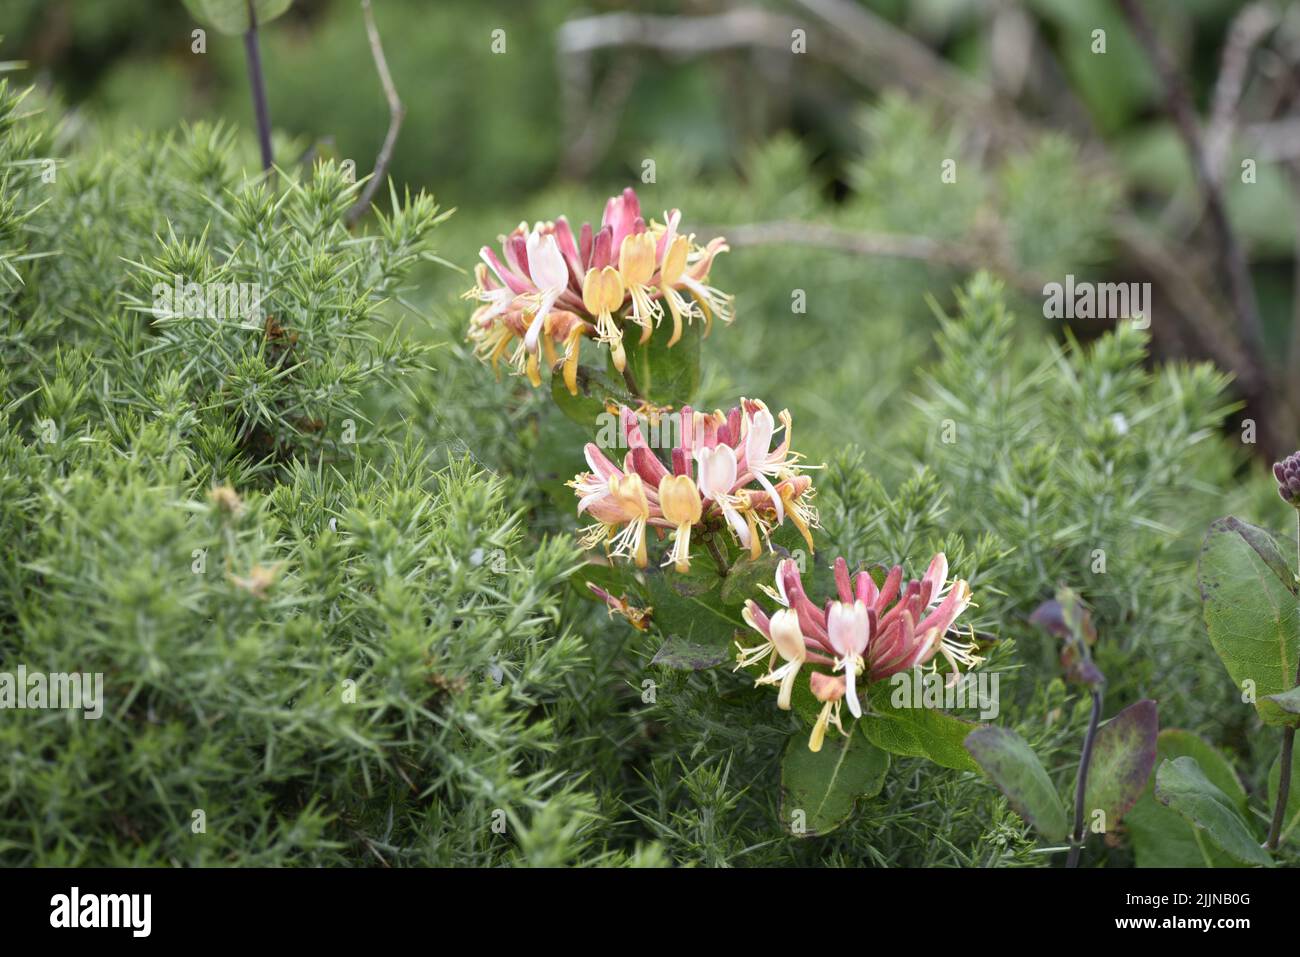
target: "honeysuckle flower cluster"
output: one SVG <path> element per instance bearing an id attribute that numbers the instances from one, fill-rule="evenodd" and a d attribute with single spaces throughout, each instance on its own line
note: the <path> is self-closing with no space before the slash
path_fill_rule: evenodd
<path id="1" fill-rule="evenodd" d="M 729 411 L 706 414 L 684 406 L 678 413 L 678 434 L 666 465 L 647 444 L 638 416 L 629 408 L 619 407 L 620 425 L 628 450 L 620 469 L 594 442 L 583 448 L 590 471 L 578 475 L 569 484 L 579 498 L 578 513 L 596 519 L 583 538 L 585 548 L 604 544 L 613 556 L 631 558 L 639 568 L 648 565 L 647 534 L 653 528 L 660 537 L 671 533 L 674 542 L 663 564 L 685 573 L 690 567 L 692 530 L 728 528 L 738 543 L 757 559 L 771 531 L 789 518 L 803 536 L 811 552 L 814 547 L 810 529 L 818 524 L 810 478 L 800 473 L 800 455 L 791 449 L 791 414 L 785 409 L 774 417 L 762 400 L 744 399 Z"/>
<path id="2" fill-rule="evenodd" d="M 941 654 L 952 668 L 950 683 L 960 676 L 960 666 L 973 667 L 983 660 L 975 655 L 976 644 L 948 634 L 971 601 L 971 592 L 965 580 L 947 582 L 947 557 L 938 552 L 921 579 L 904 582 L 902 566 L 893 566 L 879 586 L 867 570 L 851 577 L 846 560 L 838 557 L 833 568 L 838 596 L 819 607 L 805 593 L 797 564 L 789 558 L 778 563 L 774 588 L 764 587 L 765 593 L 781 606 L 770 616 L 753 600 L 748 601 L 742 615 L 746 623 L 761 635 L 764 643 L 748 648 L 737 642 L 737 670 L 767 661 L 769 671 L 757 679 L 756 685 L 778 685 L 778 707 L 789 711 L 796 680 L 801 669 L 810 669 L 810 691 L 823 704 L 810 736 L 809 748 L 819 752 L 829 725 L 844 733 L 840 711 L 845 701 L 853 717 L 862 717 L 858 682 L 868 685 L 913 668 L 926 666 Z"/>
<path id="3" fill-rule="evenodd" d="M 540 385 L 540 355 L 543 351 L 551 368 L 562 362 L 562 375 L 569 393 L 577 395 L 577 369 L 581 339 L 587 337 L 609 346 L 618 372 L 625 370 L 624 324 L 640 326 L 640 342 L 646 342 L 667 313 L 673 321 L 669 347 L 681 338 L 684 322 L 703 319 L 707 332 L 714 317 L 732 322 L 731 297 L 709 285 L 709 274 L 715 255 L 729 250 L 724 239 L 716 237 L 701 248 L 692 235 L 679 233 L 680 210 L 665 212 L 663 223 L 644 220 L 636 194 L 630 187 L 608 201 L 598 230 L 585 222 L 576 236 L 564 216 L 553 222 L 522 223 L 507 236 L 500 237 L 502 256 L 489 246 L 481 248 L 475 286 L 464 295 L 481 303 L 471 318 L 468 336 L 479 358 L 498 368 L 502 356 L 535 386 Z"/>

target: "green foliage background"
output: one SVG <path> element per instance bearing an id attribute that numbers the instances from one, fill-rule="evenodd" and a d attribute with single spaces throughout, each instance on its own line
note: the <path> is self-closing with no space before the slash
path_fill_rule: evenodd
<path id="1" fill-rule="evenodd" d="M 928 236 L 970 247 L 995 234 L 1028 274 L 1103 273 L 1112 254 L 1105 220 L 1119 187 L 1086 168 L 1070 140 L 1046 137 L 1012 156 L 990 158 L 960 118 L 894 95 L 861 103 L 830 82 L 798 131 L 728 117 L 726 84 L 707 62 L 646 72 L 619 117 L 613 147 L 584 182 L 566 180 L 553 49 L 529 50 L 574 11 L 569 3 L 439 3 L 435 30 L 415 2 L 377 3 L 380 31 L 409 114 L 391 172 L 398 186 L 357 234 L 340 222 L 355 193 L 338 161 L 367 169 L 388 120 L 352 4 L 304 2 L 263 36 L 281 181 L 258 186 L 241 48 L 215 36 L 195 64 L 182 4 L 59 4 L 72 45 L 41 68 L 54 84 L 23 95 L 29 75 L 12 75 L 0 96 L 0 388 L 0 666 L 106 672 L 108 707 L 99 723 L 56 712 L 8 712 L 0 723 L 0 859 L 9 864 L 1046 866 L 1054 861 L 984 777 L 897 758 L 883 790 L 830 837 L 798 840 L 782 824 L 778 767 L 792 720 L 727 668 L 686 674 L 648 666 L 656 646 L 584 600 L 571 516 L 550 506 L 546 490 L 581 467 L 582 432 L 519 379 L 495 380 L 464 344 L 465 289 L 478 248 L 524 219 L 598 219 L 605 196 L 633 182 L 647 211 L 681 207 L 687 229 L 790 220 Z M 816 558 L 903 562 L 914 572 L 939 547 L 976 591 L 975 626 L 999 636 L 988 667 L 1003 673 L 1001 722 L 1027 738 L 1062 791 L 1072 784 L 1088 701 L 1060 682 L 1055 643 L 1025 620 L 1064 581 L 1094 608 L 1110 713 L 1143 697 L 1158 699 L 1162 727 L 1184 728 L 1221 747 L 1261 807 L 1277 742 L 1262 735 L 1206 642 L 1194 594 L 1193 558 L 1205 524 L 1227 511 L 1285 532 L 1266 479 L 1236 439 L 1228 380 L 1208 365 L 1150 364 L 1141 332 L 1051 329 L 1037 295 L 1013 277 L 776 243 L 736 250 L 719 260 L 712 279 L 737 297 L 738 320 L 704 342 L 703 407 L 751 395 L 793 411 L 800 449 L 828 467 L 817 475 L 826 544 Z M 152 283 L 175 272 L 199 282 L 262 282 L 281 329 L 147 321 Z M 1150 85 L 1098 77 L 1075 63 L 1084 95 L 1147 163 L 1168 131 L 1139 124 Z M 4 24 L 9 57 L 50 43 L 48 12 L 20 2 Z M 964 69 L 981 70 L 978 51 L 962 45 L 963 3 L 918 4 Z M 1134 851 L 1124 831 L 1088 849 L 1091 864 L 1131 866 Z M 1065 32 L 1087 22 L 1061 4 L 1037 3 L 1035 13 Z M 961 175 L 951 188 L 915 173 L 955 155 Z M 499 23 L 520 53 L 493 57 L 486 34 Z M 257 566 L 274 572 L 264 597 L 242 584 Z M 1199 2 L 1197 23 L 1218 24 L 1229 5 Z M 236 512 L 208 495 L 226 483 L 242 496 Z M 636 182 L 644 157 L 656 159 L 656 183 Z M 57 159 L 56 182 L 42 182 L 43 159 Z M 791 311 L 793 290 L 806 292 L 807 313 Z"/>

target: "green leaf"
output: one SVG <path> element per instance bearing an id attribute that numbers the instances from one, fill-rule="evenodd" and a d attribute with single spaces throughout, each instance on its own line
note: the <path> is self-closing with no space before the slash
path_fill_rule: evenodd
<path id="1" fill-rule="evenodd" d="M 778 557 L 794 559 L 801 573 L 805 591 L 810 595 L 835 595 L 835 586 L 832 563 L 823 559 L 828 557 L 821 553 L 811 553 L 804 538 L 792 522 L 786 521 L 772 530 L 769 542 Z"/>
<path id="2" fill-rule="evenodd" d="M 1133 807 L 1143 794 L 1156 760 L 1158 725 L 1156 702 L 1144 699 L 1125 709 L 1099 729 L 1095 738 L 1085 798 L 1085 809 L 1090 815 L 1098 810 L 1104 811 L 1107 829 L 1113 826 Z"/>
<path id="3" fill-rule="evenodd" d="M 773 552 L 766 551 L 756 560 L 750 559 L 747 554 L 742 556 L 732 565 L 722 586 L 720 596 L 726 605 L 742 605 L 749 598 L 761 598 L 760 585 L 770 585 L 774 582 L 776 568 L 783 557 Z"/>
<path id="4" fill-rule="evenodd" d="M 1049 776 L 1036 755 L 1025 740 L 1013 730 L 986 725 L 971 731 L 963 743 L 966 749 L 1006 796 L 1013 809 L 1049 842 L 1060 842 L 1066 838 L 1068 831 L 1066 810 Z"/>
<path id="5" fill-rule="evenodd" d="M 1198 577 L 1205 618 L 1211 642 L 1238 688 L 1248 681 L 1254 681 L 1255 705 L 1261 719 L 1269 725 L 1295 724 L 1297 719 L 1269 697 L 1290 691 L 1295 684 L 1297 658 L 1300 654 L 1300 625 L 1294 576 L 1273 539 L 1266 531 L 1230 517 L 1211 523 L 1200 554 Z"/>
<path id="6" fill-rule="evenodd" d="M 647 570 L 645 576 L 648 599 L 653 610 L 652 621 L 667 643 L 654 660 L 668 667 L 696 670 L 717 665 L 729 658 L 736 632 L 745 627 L 741 619 L 724 609 L 720 594 L 722 580 L 707 560 L 692 562 L 690 573 L 683 575 L 671 570 Z"/>
<path id="7" fill-rule="evenodd" d="M 590 590 L 588 583 L 594 584 L 616 597 L 626 596 L 635 603 L 641 598 L 642 589 L 631 566 L 620 563 L 602 564 L 589 562 L 570 579 L 571 587 L 581 596 L 594 601 L 603 601 Z"/>
<path id="8" fill-rule="evenodd" d="M 1133 843 L 1137 867 L 1169 867 L 1176 868 L 1237 866 L 1235 861 L 1199 835 L 1195 827 L 1176 812 L 1158 802 L 1154 796 L 1155 782 L 1154 775 L 1148 782 L 1141 798 L 1125 817 L 1125 827 Z M 1186 756 L 1194 758 L 1209 780 L 1228 797 L 1234 809 L 1243 816 L 1247 813 L 1247 796 L 1230 763 L 1212 746 L 1194 734 L 1180 729 L 1165 729 L 1157 736 L 1157 761 L 1164 761 Z"/>
<path id="9" fill-rule="evenodd" d="M 578 395 L 570 395 L 561 374 L 552 374 L 550 382 L 552 400 L 566 417 L 589 429 L 595 427 L 601 414 L 606 412 L 608 404 L 623 405 L 635 408 L 639 402 L 629 392 L 620 378 L 615 378 L 603 371 L 579 364 L 576 379 Z M 615 440 L 621 440 L 616 431 Z M 619 429 L 616 422 L 614 428 Z"/>
<path id="10" fill-rule="evenodd" d="M 1300 825 L 1300 749 L 1294 749 L 1292 755 L 1292 775 L 1279 843 L 1279 847 L 1293 836 Z M 1280 753 L 1270 767 L 1268 778 L 1268 806 L 1270 817 L 1276 804 L 1278 790 L 1280 782 L 1281 758 Z"/>
<path id="11" fill-rule="evenodd" d="M 965 738 L 977 726 L 939 710 L 922 707 L 907 708 L 895 707 L 891 701 L 893 685 L 891 681 L 879 681 L 869 687 L 867 695 L 871 712 L 865 712 L 860 720 L 867 738 L 877 746 L 898 755 L 924 757 L 942 766 L 955 769 L 977 771 L 979 767 L 964 747 Z"/>
<path id="12" fill-rule="evenodd" d="M 849 817 L 857 800 L 873 797 L 881 792 L 890 764 L 889 754 L 875 747 L 850 727 L 845 735 L 829 734 L 820 752 L 811 752 L 805 734 L 797 733 L 788 740 L 782 760 L 782 818 L 787 828 L 800 836 L 816 836 L 833 830 Z M 803 811 L 802 830 L 798 829 L 794 820 L 796 811 Z"/>
<path id="13" fill-rule="evenodd" d="M 1272 859 L 1262 848 L 1247 822 L 1234 806 L 1232 800 L 1205 775 L 1194 757 L 1186 756 L 1161 763 L 1156 776 L 1155 795 L 1158 801 L 1176 811 L 1195 826 L 1199 835 L 1208 839 L 1236 860 L 1251 864 L 1272 866 Z"/>
<path id="14" fill-rule="evenodd" d="M 625 335 L 624 340 L 627 364 L 641 396 L 658 405 L 680 406 L 691 402 L 700 384 L 700 345 L 704 323 L 700 320 L 684 327 L 681 339 L 669 349 L 667 343 L 671 335 L 670 327 L 671 319 L 666 316 L 663 326 L 659 327 L 645 344 L 639 344 L 640 328 L 630 323 L 624 323 Z"/>
<path id="15" fill-rule="evenodd" d="M 201 23 L 222 33 L 234 35 L 245 33 L 249 28 L 248 7 L 247 0 L 183 0 L 188 11 Z M 259 27 L 272 21 L 287 11 L 292 4 L 292 0 L 253 0 L 253 6 Z"/>
<path id="16" fill-rule="evenodd" d="M 649 663 L 677 670 L 698 671 L 719 666 L 731 658 L 730 647 L 713 644 L 696 642 L 673 635 L 668 635 Z"/>

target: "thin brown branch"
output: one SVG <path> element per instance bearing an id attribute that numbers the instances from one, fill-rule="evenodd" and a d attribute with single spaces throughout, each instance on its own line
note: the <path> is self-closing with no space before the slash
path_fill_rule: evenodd
<path id="1" fill-rule="evenodd" d="M 1300 160 L 1300 118 L 1283 118 L 1249 125 L 1243 130 L 1246 141 L 1251 150 L 1250 155 L 1262 164 L 1271 162 Z"/>
<path id="2" fill-rule="evenodd" d="M 1262 357 L 1263 337 L 1255 294 L 1244 252 L 1230 223 L 1218 183 L 1211 171 L 1191 95 L 1182 76 L 1172 62 L 1156 35 L 1139 0 L 1120 0 L 1120 5 L 1137 38 L 1152 60 L 1163 87 L 1167 110 L 1173 118 L 1186 147 L 1220 250 L 1220 263 L 1229 289 L 1232 306 L 1251 362 L 1260 368 L 1253 370 L 1262 378 L 1267 377 Z"/>
<path id="3" fill-rule="evenodd" d="M 1290 340 L 1287 361 L 1287 373 L 1285 380 L 1289 398 L 1294 408 L 1300 408 L 1300 382 L 1297 378 L 1300 373 L 1300 242 L 1297 242 L 1293 255 L 1292 310 Z M 1285 167 L 1292 190 L 1293 218 L 1297 228 L 1300 229 L 1300 159 L 1286 162 Z"/>
<path id="4" fill-rule="evenodd" d="M 789 49 L 792 31 L 799 24 L 790 18 L 755 8 L 737 8 L 718 15 L 696 16 L 645 15 L 627 13 L 615 13 L 591 16 L 567 21 L 557 30 L 557 49 L 560 56 L 587 55 L 599 49 L 632 47 L 655 51 L 677 58 L 688 58 L 719 51 L 756 46 Z"/>
<path id="5" fill-rule="evenodd" d="M 986 268 L 999 273 L 1023 290 L 1041 294 L 1044 284 L 1040 279 L 1026 274 L 1001 259 L 971 250 L 985 248 L 985 244 L 971 242 L 961 244 L 915 235 L 861 232 L 824 224 L 793 221 L 775 221 L 704 229 L 702 233 L 725 236 L 729 245 L 735 248 L 769 245 L 802 245 L 831 249 L 860 256 L 906 259 L 966 270 Z"/>
<path id="6" fill-rule="evenodd" d="M 1242 9 L 1235 18 L 1229 30 L 1222 54 L 1220 68 L 1212 99 L 1211 116 L 1206 136 L 1207 163 L 1211 174 L 1217 182 L 1221 179 L 1227 150 L 1237 127 L 1237 113 L 1253 52 L 1278 22 L 1273 10 L 1260 1 Z"/>
<path id="7" fill-rule="evenodd" d="M 1300 408 L 1300 241 L 1293 252 L 1292 321 L 1285 381 L 1292 408 Z M 1275 113 L 1293 113 L 1300 98 L 1300 63 L 1292 61 L 1277 64 L 1273 107 Z M 1288 176 L 1292 191 L 1293 219 L 1300 229 L 1300 148 L 1284 158 L 1283 166 Z M 1294 140 L 1300 145 L 1300 121 L 1291 120 Z"/>
<path id="8" fill-rule="evenodd" d="M 823 224 L 793 221 L 775 221 L 720 227 L 717 232 L 726 237 L 729 244 L 735 248 L 780 244 L 808 245 L 848 252 L 861 256 L 912 259 L 941 263 L 947 265 L 969 265 L 969 257 L 957 247 L 928 237 L 912 235 L 858 232 Z"/>
<path id="9" fill-rule="evenodd" d="M 345 221 L 348 226 L 355 224 L 371 205 L 374 194 L 387 172 L 395 145 L 405 114 L 405 108 L 398 95 L 390 73 L 372 11 L 370 0 L 360 0 L 372 54 L 388 104 L 390 115 L 389 126 L 370 177 L 366 182 L 358 199 L 345 216 Z"/>
<path id="10" fill-rule="evenodd" d="M 1205 295 L 1197 279 L 1195 266 L 1187 258 L 1169 250 L 1135 217 L 1123 213 L 1111 221 L 1116 237 L 1125 254 L 1156 280 L 1184 320 L 1193 341 L 1200 351 L 1226 370 L 1238 370 L 1238 383 L 1244 391 L 1253 392 L 1260 384 L 1243 370 L 1248 364 L 1239 341 L 1220 320 L 1220 306 Z"/>

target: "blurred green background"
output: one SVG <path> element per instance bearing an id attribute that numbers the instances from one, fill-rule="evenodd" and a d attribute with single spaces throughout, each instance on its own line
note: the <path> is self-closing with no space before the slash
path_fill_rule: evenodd
<path id="1" fill-rule="evenodd" d="M 1114 640 L 1106 660 L 1120 701 L 1158 689 L 1164 722 L 1205 732 L 1265 768 L 1271 746 L 1238 711 L 1225 724 L 1230 687 L 1202 638 L 1194 592 L 1193 555 L 1206 521 L 1225 510 L 1275 520 L 1277 501 L 1267 479 L 1236 483 L 1251 452 L 1232 419 L 1223 442 L 1203 442 L 1222 418 L 1217 375 L 1161 367 L 1164 360 L 1207 356 L 1182 313 L 1192 284 L 1221 297 L 1204 205 L 1151 67 L 1112 0 L 703 0 L 655 3 L 470 0 L 373 0 L 377 24 L 406 114 L 389 173 L 397 187 L 424 188 L 457 213 L 437 229 L 438 255 L 402 294 L 409 328 L 438 345 L 435 373 L 377 398 L 376 420 L 406 422 L 446 460 L 466 452 L 510 479 L 511 495 L 524 499 L 572 474 L 584 430 L 545 409 L 549 399 L 517 377 L 498 382 L 463 342 L 471 305 L 462 299 L 480 248 L 526 219 L 599 220 L 605 197 L 633 184 L 648 215 L 679 206 L 685 229 L 732 238 L 711 279 L 736 297 L 737 320 L 704 345 L 704 405 L 731 405 L 740 391 L 793 411 L 797 446 L 815 464 L 856 446 L 864 454 L 830 470 L 880 492 L 838 496 L 834 544 L 851 553 L 880 538 L 904 555 L 926 536 L 961 532 L 979 552 L 988 526 L 1011 548 L 983 609 L 1041 659 L 1031 675 L 1055 675 L 1054 654 L 1020 620 L 1096 540 L 1117 542 L 1115 572 L 1089 592 Z M 207 32 L 205 53 L 193 52 L 195 22 L 180 0 L 0 0 L 0 59 L 24 59 L 34 107 L 62 118 L 54 148 L 75 160 L 61 186 L 88 180 L 76 167 L 182 122 L 220 122 L 236 130 L 246 172 L 258 175 L 253 116 L 242 38 Z M 1295 4 L 1157 0 L 1145 5 L 1202 115 L 1212 116 L 1244 10 L 1264 10 L 1269 29 L 1252 43 L 1221 149 L 1223 199 L 1247 251 L 1264 321 L 1263 355 L 1280 378 L 1292 362 L 1297 162 L 1281 132 L 1297 106 L 1291 83 L 1300 35 Z M 277 163 L 289 169 L 322 157 L 350 159 L 367 174 L 390 122 L 358 0 L 301 0 L 260 33 Z M 1096 339 L 1109 323 L 1044 319 L 1042 283 L 1066 277 L 1157 282 L 1150 359 L 1131 332 L 1067 363 L 1044 339 Z M 613 665 L 594 702 L 575 694 L 592 735 L 565 743 L 584 775 L 599 740 L 602 792 L 612 796 L 642 741 L 610 734 L 627 711 Z M 954 312 L 955 290 L 983 266 L 1007 283 L 1015 342 L 1006 346 L 997 309 L 996 349 L 959 330 L 936 346 L 937 312 Z M 1072 765 L 1078 726 L 1051 722 L 1047 691 L 1025 684 L 1026 723 L 1052 736 L 1056 767 Z M 695 754 L 733 747 L 771 754 L 742 722 L 734 740 L 703 722 L 707 751 L 689 721 L 667 722 Z M 1295 445 L 1282 388 L 1245 408 Z M 994 440 L 945 448 L 937 434 L 949 415 Z M 567 509 L 533 509 L 530 531 L 574 525 Z M 927 837 L 887 859 L 916 862 L 952 846 Z M 698 701 L 674 691 L 685 713 L 715 707 L 715 694 L 698 686 Z M 1232 337 L 1231 311 L 1211 300 L 1208 321 Z M 616 642 L 593 641 L 598 669 L 619 656 Z M 677 750 L 664 738 L 664 780 L 676 774 Z M 759 830 L 737 836 L 735 858 L 751 853 Z M 1235 174 L 1243 156 L 1259 160 L 1253 183 Z M 885 521 L 873 501 L 901 488 Z M 1145 360 L 1156 370 L 1147 384 L 1132 365 Z"/>

